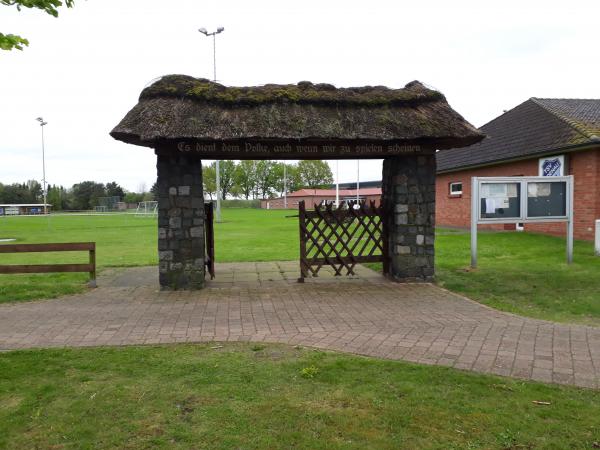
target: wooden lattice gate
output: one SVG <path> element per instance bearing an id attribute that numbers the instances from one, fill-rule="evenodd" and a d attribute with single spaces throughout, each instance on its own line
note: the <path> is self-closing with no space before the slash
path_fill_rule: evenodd
<path id="1" fill-rule="evenodd" d="M 354 269 L 357 263 L 374 262 L 382 262 L 384 274 L 388 272 L 388 264 L 385 223 L 382 206 L 375 206 L 374 202 L 367 203 L 343 202 L 337 208 L 330 204 L 325 206 L 314 205 L 314 210 L 306 210 L 305 204 L 303 200 L 299 204 L 300 253 L 300 265 L 301 275 L 298 281 L 302 283 L 307 276 L 317 276 L 320 269 L 325 265 L 333 267 L 336 276 L 341 276 L 344 269 L 346 275 L 355 275 Z"/>

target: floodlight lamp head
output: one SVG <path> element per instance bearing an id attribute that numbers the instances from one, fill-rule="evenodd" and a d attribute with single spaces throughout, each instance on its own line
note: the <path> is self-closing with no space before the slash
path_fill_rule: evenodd
<path id="1" fill-rule="evenodd" d="M 43 123 L 43 118 L 41 117 L 36 118 L 37 121 L 41 123 L 42 121 Z"/>
<path id="2" fill-rule="evenodd" d="M 207 32 L 206 28 L 202 27 L 203 28 L 200 28 L 197 30 L 203 34 L 208 35 L 208 30 Z"/>
<path id="3" fill-rule="evenodd" d="M 217 33 L 220 33 L 224 31 L 224 27 L 218 27 L 217 29 Z"/>

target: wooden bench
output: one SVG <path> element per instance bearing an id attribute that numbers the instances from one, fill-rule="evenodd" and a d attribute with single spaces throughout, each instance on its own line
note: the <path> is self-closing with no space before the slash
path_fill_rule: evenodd
<path id="1" fill-rule="evenodd" d="M 89 282 L 89 287 L 96 287 L 96 259 L 95 242 L 83 242 L 79 243 L 55 243 L 33 244 L 18 244 L 0 245 L 0 253 L 19 253 L 42 252 L 81 251 L 89 251 L 89 264 L 46 264 L 24 265 L 0 265 L 0 274 L 35 273 L 70 272 L 88 272 L 90 277 Z"/>

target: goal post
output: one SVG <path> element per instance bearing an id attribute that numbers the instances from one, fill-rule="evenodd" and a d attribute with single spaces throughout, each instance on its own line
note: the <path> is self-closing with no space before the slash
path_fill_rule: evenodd
<path id="1" fill-rule="evenodd" d="M 135 215 L 144 216 L 152 216 L 157 215 L 158 205 L 158 201 L 143 201 L 139 202 L 136 210 Z"/>

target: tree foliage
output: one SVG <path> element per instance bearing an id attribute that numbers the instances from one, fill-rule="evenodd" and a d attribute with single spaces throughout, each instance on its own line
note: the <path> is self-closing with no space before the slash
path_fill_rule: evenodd
<path id="1" fill-rule="evenodd" d="M 330 167 L 325 161 L 317 160 L 303 160 L 299 162 L 297 167 L 300 180 L 302 187 L 317 188 L 322 188 L 333 183 L 333 176 Z"/>
<path id="2" fill-rule="evenodd" d="M 228 194 L 230 194 L 233 187 L 235 183 L 235 173 L 236 171 L 235 162 L 231 160 L 223 160 L 219 162 L 220 170 L 220 180 L 221 198 L 226 199 Z M 216 172 L 216 163 L 212 163 L 215 167 Z"/>
<path id="3" fill-rule="evenodd" d="M 52 205 L 52 210 L 57 211 L 67 209 L 69 209 L 69 194 L 67 190 L 62 186 L 53 185 L 48 185 L 47 202 L 48 204 Z"/>
<path id="4" fill-rule="evenodd" d="M 114 196 L 119 197 L 122 201 L 125 196 L 125 190 L 117 183 L 113 181 L 106 184 L 105 191 L 106 196 Z"/>
<path id="5" fill-rule="evenodd" d="M 256 182 L 256 165 L 257 161 L 249 160 L 242 160 L 236 165 L 235 180 L 240 196 L 243 196 L 247 201 L 253 193 Z"/>
<path id="6" fill-rule="evenodd" d="M 25 183 L 16 183 L 4 185 L 0 183 L 0 203 L 7 204 L 41 203 L 43 198 L 42 186 L 35 180 L 29 180 Z"/>
<path id="7" fill-rule="evenodd" d="M 247 160 L 237 162 L 230 160 L 221 160 L 220 165 L 221 199 L 240 198 L 251 199 L 268 198 L 283 196 L 285 187 L 288 193 L 306 187 L 313 188 L 324 187 L 333 182 L 333 177 L 328 164 L 323 161 L 301 161 L 297 164 L 293 164 L 270 160 L 251 161 Z M 69 189 L 59 186 L 48 186 L 47 200 L 54 210 L 89 210 L 99 206 L 99 198 L 116 196 L 126 203 L 136 203 L 158 199 L 158 186 L 155 181 L 149 193 L 143 183 L 137 188 L 138 192 L 128 192 L 114 180 L 105 184 L 92 181 L 84 181 L 74 185 Z M 25 183 L 0 184 L 0 203 L 42 203 L 42 188 L 39 182 L 31 180 Z M 204 194 L 212 200 L 216 194 L 216 163 L 202 168 Z M 286 180 L 284 184 L 284 173 Z"/>
<path id="8" fill-rule="evenodd" d="M 0 0 L 0 5 L 7 6 L 16 6 L 17 10 L 21 11 L 22 8 L 29 8 L 41 10 L 54 17 L 58 17 L 58 8 L 63 6 L 63 1 L 59 0 Z M 29 45 L 29 41 L 27 39 L 17 35 L 0 33 L 0 49 L 5 50 L 13 50 L 11 49 L 23 50 L 23 47 Z M 74 4 L 74 0 L 64 0 L 64 6 L 71 8 Z"/>
<path id="9" fill-rule="evenodd" d="M 207 166 L 203 166 L 202 172 L 203 178 L 203 186 L 204 194 L 209 196 L 212 201 L 214 195 L 216 195 L 216 169 L 215 165 L 209 165 Z"/>
<path id="10" fill-rule="evenodd" d="M 298 165 L 270 160 L 243 160 L 237 163 L 230 160 L 221 160 L 220 167 L 221 198 L 225 200 L 228 196 L 235 197 L 241 197 L 247 200 L 251 198 L 271 198 L 275 196 L 283 196 L 285 188 L 289 193 L 304 187 L 309 187 L 313 188 L 324 187 L 333 182 L 333 177 L 328 164 L 323 161 L 301 161 Z M 205 194 L 212 200 L 216 192 L 216 164 L 212 162 L 211 166 L 203 166 L 203 181 Z"/>
<path id="11" fill-rule="evenodd" d="M 155 199 L 153 192 L 127 192 L 115 181 L 104 184 L 93 181 L 84 181 L 73 185 L 70 189 L 55 185 L 47 185 L 47 202 L 51 205 L 53 210 L 90 210 L 99 205 L 99 198 L 117 196 L 122 201 L 129 203 L 136 203 Z M 41 184 L 35 180 L 30 180 L 24 183 L 0 184 L 0 203 L 12 204 L 17 203 L 43 203 L 43 193 Z"/>
<path id="12" fill-rule="evenodd" d="M 277 182 L 275 170 L 275 161 L 267 160 L 257 161 L 256 168 L 255 198 L 267 198 L 271 197 L 272 192 Z"/>
<path id="13" fill-rule="evenodd" d="M 105 187 L 103 183 L 98 183 L 94 181 L 83 181 L 83 182 L 73 185 L 72 190 L 72 197 L 71 208 L 77 210 L 87 210 L 92 209 L 96 206 L 98 206 L 98 199 L 105 196 Z"/>

